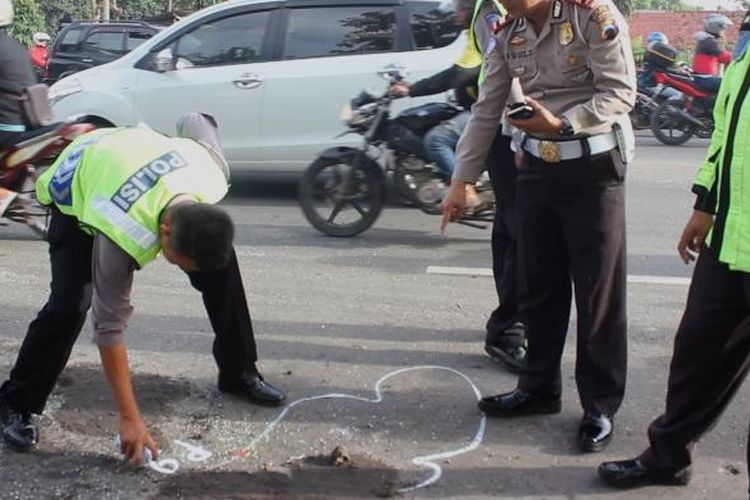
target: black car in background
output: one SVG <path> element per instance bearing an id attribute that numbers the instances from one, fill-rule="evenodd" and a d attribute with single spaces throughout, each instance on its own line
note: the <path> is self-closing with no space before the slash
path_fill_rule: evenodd
<path id="1" fill-rule="evenodd" d="M 122 56 L 153 36 L 162 28 L 142 21 L 87 22 L 81 21 L 67 24 L 59 33 L 53 46 L 50 51 L 45 82 L 51 84 L 61 78 L 82 70 L 109 62 Z"/>

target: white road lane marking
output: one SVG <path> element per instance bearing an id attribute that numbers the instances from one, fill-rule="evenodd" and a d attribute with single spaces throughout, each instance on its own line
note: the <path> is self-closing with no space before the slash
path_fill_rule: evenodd
<path id="1" fill-rule="evenodd" d="M 492 268 L 486 268 L 463 267 L 451 266 L 428 266 L 426 270 L 426 274 L 445 275 L 480 277 L 492 277 Z M 666 285 L 689 286 L 691 279 L 686 277 L 662 276 L 652 275 L 628 275 L 627 280 L 629 284 L 643 284 Z"/>

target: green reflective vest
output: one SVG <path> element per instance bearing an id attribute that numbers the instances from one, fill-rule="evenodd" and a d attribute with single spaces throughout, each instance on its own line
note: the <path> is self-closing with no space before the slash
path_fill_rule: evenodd
<path id="1" fill-rule="evenodd" d="M 750 99 L 747 94 L 750 89 L 750 52 L 745 51 L 743 57 L 730 65 L 725 74 L 717 97 L 714 112 L 715 127 L 706 159 L 700 168 L 695 182 L 694 191 L 698 193 L 700 208 L 716 214 L 715 222 L 707 241 L 711 247 L 719 249 L 719 260 L 735 271 L 750 272 L 750 139 Z"/>
<path id="2" fill-rule="evenodd" d="M 209 148 L 189 139 L 170 138 L 146 128 L 121 128 L 117 129 L 101 129 L 81 136 L 68 146 L 49 169 L 37 180 L 36 191 L 38 199 L 44 205 L 54 204 L 62 213 L 75 217 L 87 232 L 99 231 L 130 255 L 140 267 L 155 259 L 161 250 L 159 239 L 159 222 L 162 211 L 175 196 L 182 194 L 192 195 L 201 202 L 213 204 L 221 200 L 228 191 L 228 183 L 217 157 Z"/>

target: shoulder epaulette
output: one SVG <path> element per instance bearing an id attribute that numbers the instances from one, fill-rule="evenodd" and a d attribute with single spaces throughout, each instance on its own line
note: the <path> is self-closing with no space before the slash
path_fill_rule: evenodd
<path id="1" fill-rule="evenodd" d="M 504 19 L 496 25 L 494 30 L 494 34 L 497 34 L 507 27 L 513 24 L 516 19 L 509 15 L 506 15 Z"/>

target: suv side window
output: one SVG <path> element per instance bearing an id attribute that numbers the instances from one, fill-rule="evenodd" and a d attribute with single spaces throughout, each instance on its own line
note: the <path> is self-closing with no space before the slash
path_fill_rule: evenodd
<path id="1" fill-rule="evenodd" d="M 125 51 L 129 52 L 136 48 L 154 35 L 152 32 L 144 30 L 138 30 L 130 29 L 127 34 L 125 41 Z"/>
<path id="2" fill-rule="evenodd" d="M 173 51 L 175 56 L 187 61 L 196 67 L 222 65 L 245 64 L 264 60 L 261 53 L 270 11 L 263 11 L 237 15 L 210 21 L 185 34 L 175 42 Z"/>
<path id="3" fill-rule="evenodd" d="M 419 50 L 440 48 L 449 45 L 460 35 L 462 29 L 455 22 L 453 13 L 440 10 L 438 2 L 407 2 L 407 8 L 415 44 L 415 47 Z"/>
<path id="4" fill-rule="evenodd" d="M 297 8 L 290 10 L 284 47 L 283 59 L 295 59 L 384 52 L 393 51 L 395 44 L 396 20 L 395 8 L 387 6 L 339 7 Z"/>
<path id="5" fill-rule="evenodd" d="M 103 53 L 109 55 L 120 56 L 126 53 L 124 49 L 124 31 L 94 31 L 89 34 L 84 43 L 84 50 L 94 52 Z"/>
<path id="6" fill-rule="evenodd" d="M 56 51 L 63 53 L 70 53 L 77 52 L 81 49 L 78 46 L 83 30 L 82 28 L 72 28 L 67 30 L 59 41 L 56 46 Z"/>

